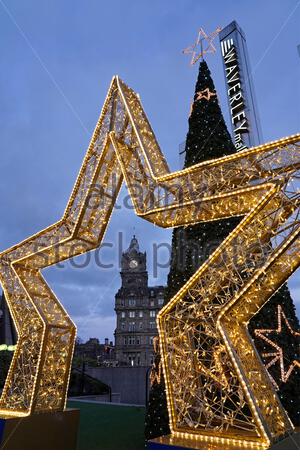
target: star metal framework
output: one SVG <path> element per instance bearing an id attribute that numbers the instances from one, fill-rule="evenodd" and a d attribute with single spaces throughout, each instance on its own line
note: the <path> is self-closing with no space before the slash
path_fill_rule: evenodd
<path id="1" fill-rule="evenodd" d="M 280 370 L 280 378 L 282 382 L 286 383 L 288 380 L 291 374 L 296 368 L 300 368 L 300 361 L 297 359 L 295 359 L 291 362 L 286 370 L 284 362 L 284 351 L 275 341 L 270 339 L 268 335 L 273 334 L 281 335 L 282 331 L 282 322 L 284 322 L 290 333 L 292 335 L 300 340 L 300 332 L 293 330 L 290 325 L 283 310 L 281 305 L 277 305 L 277 319 L 278 325 L 277 329 L 258 329 L 254 330 L 254 334 L 258 337 L 266 342 L 270 346 L 273 348 L 273 352 L 263 353 L 262 357 L 267 360 L 265 365 L 267 370 L 268 370 L 274 365 L 278 363 Z M 270 378 L 276 390 L 279 388 L 277 383 L 270 373 Z"/>
<path id="2" fill-rule="evenodd" d="M 196 64 L 199 59 L 203 58 L 206 53 L 215 53 L 216 49 L 213 43 L 214 39 L 219 33 L 222 29 L 221 27 L 217 27 L 217 29 L 208 35 L 202 28 L 199 29 L 197 39 L 193 45 L 182 50 L 183 54 L 192 54 L 190 65 Z M 208 43 L 207 48 L 203 48 L 203 42 L 205 39 Z M 200 53 L 197 49 L 200 44 Z"/>
<path id="3" fill-rule="evenodd" d="M 160 312 L 157 319 L 172 436 L 198 439 L 209 445 L 249 448 L 265 448 L 294 429 L 282 407 L 267 373 L 247 332 L 247 322 L 300 265 L 300 238 L 299 193 L 296 188 L 300 169 L 300 134 L 296 135 L 171 173 L 161 151 L 137 94 L 118 78 L 114 77 L 74 188 L 62 219 L 56 223 L 0 254 L 0 278 L 18 333 L 18 342 L 0 401 L 0 414 L 20 416 L 64 409 L 76 329 L 66 312 L 42 277 L 43 268 L 99 247 L 124 178 L 137 215 L 156 225 L 167 228 L 243 215 L 242 221 L 180 290 Z"/>

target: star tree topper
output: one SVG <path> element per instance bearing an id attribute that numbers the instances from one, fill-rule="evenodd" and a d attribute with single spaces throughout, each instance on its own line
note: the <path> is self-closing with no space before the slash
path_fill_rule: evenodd
<path id="1" fill-rule="evenodd" d="M 199 29 L 197 38 L 194 44 L 186 48 L 181 51 L 185 54 L 192 54 L 190 65 L 194 65 L 200 58 L 203 58 L 206 53 L 215 53 L 216 49 L 212 42 L 222 29 L 221 27 L 217 27 L 217 29 L 208 35 L 202 28 Z M 203 48 L 203 41 L 207 41 L 208 44 L 206 48 Z M 198 47 L 200 44 L 200 52 Z"/>

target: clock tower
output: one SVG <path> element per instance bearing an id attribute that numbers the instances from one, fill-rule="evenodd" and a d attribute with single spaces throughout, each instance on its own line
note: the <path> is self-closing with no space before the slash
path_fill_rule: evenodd
<path id="1" fill-rule="evenodd" d="M 127 250 L 122 253 L 121 264 L 121 286 L 115 297 L 115 307 L 117 322 L 115 333 L 115 347 L 116 357 L 119 366 L 148 366 L 152 364 L 154 359 L 153 340 L 157 334 L 156 317 L 158 312 L 164 303 L 164 286 L 148 286 L 148 275 L 146 261 L 146 253 L 140 251 L 138 240 L 134 235 Z"/>
<path id="2" fill-rule="evenodd" d="M 134 235 L 127 250 L 122 254 L 121 263 L 121 270 L 122 288 L 138 288 L 147 287 L 148 281 L 148 275 L 146 265 L 146 252 L 142 253 L 139 248 L 138 240 Z"/>

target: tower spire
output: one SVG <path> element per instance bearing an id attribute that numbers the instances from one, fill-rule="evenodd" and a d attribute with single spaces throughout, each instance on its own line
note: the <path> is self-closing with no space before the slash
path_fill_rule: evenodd
<path id="1" fill-rule="evenodd" d="M 130 242 L 128 249 L 127 248 L 126 253 L 132 253 L 134 250 L 136 253 L 140 253 L 140 250 L 138 241 L 134 233 L 133 236 Z"/>

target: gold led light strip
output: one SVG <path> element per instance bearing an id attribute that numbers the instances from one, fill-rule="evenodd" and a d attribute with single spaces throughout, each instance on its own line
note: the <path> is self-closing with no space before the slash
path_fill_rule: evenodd
<path id="1" fill-rule="evenodd" d="M 0 401 L 0 414 L 25 416 L 30 414 L 64 409 L 76 331 L 74 324 L 41 275 L 41 269 L 97 248 L 104 236 L 124 177 L 137 214 L 160 227 L 172 227 L 242 215 L 246 217 L 186 284 L 161 311 L 158 317 L 161 348 L 171 426 L 173 436 L 197 439 L 216 445 L 252 448 L 264 448 L 293 429 L 274 391 L 267 374 L 248 335 L 246 325 L 249 320 L 300 264 L 299 236 L 298 191 L 291 186 L 297 181 L 300 165 L 299 134 L 219 159 L 209 161 L 178 172 L 170 173 L 137 94 L 118 78 L 114 77 L 81 169 L 65 211 L 61 220 L 0 254 L 0 280 L 18 332 L 18 342 Z"/>

